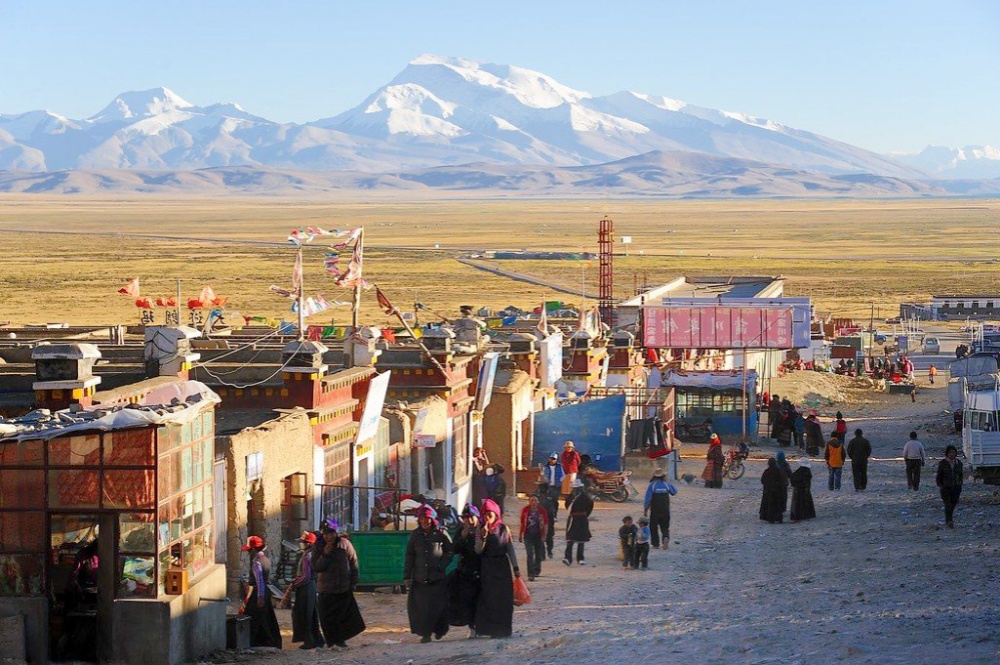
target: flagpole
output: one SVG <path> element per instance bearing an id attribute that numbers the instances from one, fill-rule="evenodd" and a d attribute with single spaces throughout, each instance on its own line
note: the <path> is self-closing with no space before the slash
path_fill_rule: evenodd
<path id="1" fill-rule="evenodd" d="M 180 326 L 182 323 L 180 315 L 181 313 L 182 289 L 181 286 L 182 280 L 177 278 L 177 298 L 175 312 L 176 310 L 176 325 Z"/>
<path id="2" fill-rule="evenodd" d="M 300 343 L 304 341 L 304 304 L 303 300 L 304 288 L 304 281 L 303 270 L 299 269 L 299 282 L 297 295 L 298 333 L 298 340 Z M 301 245 L 298 246 L 297 265 L 302 267 L 302 256 L 303 250 Z"/>
<path id="3" fill-rule="evenodd" d="M 361 296 L 361 279 L 359 278 L 356 282 L 353 293 L 352 314 L 352 326 L 353 330 L 359 329 L 359 315 Z M 363 256 L 364 226 L 361 228 L 357 242 L 358 243 L 357 254 L 359 257 Z"/>
<path id="4" fill-rule="evenodd" d="M 434 366 L 441 371 L 443 376 L 447 377 L 448 373 L 446 369 L 429 350 L 423 343 L 403 317 L 401 311 L 397 308 L 388 303 L 388 299 L 382 296 L 392 309 L 392 312 L 397 318 L 406 330 L 417 343 L 421 349 Z M 376 291 L 378 294 L 382 293 L 376 285 Z"/>

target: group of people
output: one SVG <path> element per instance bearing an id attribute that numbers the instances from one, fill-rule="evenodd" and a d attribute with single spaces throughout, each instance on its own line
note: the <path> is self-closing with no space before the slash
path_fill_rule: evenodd
<path id="1" fill-rule="evenodd" d="M 359 574 L 357 555 L 349 539 L 340 533 L 336 520 L 326 520 L 319 531 L 302 532 L 299 541 L 301 551 L 296 575 L 278 605 L 286 608 L 294 595 L 293 617 L 293 642 L 302 642 L 301 649 L 311 649 L 322 647 L 347 649 L 346 641 L 362 633 L 366 627 L 354 594 Z M 282 641 L 269 584 L 271 566 L 263 539 L 258 536 L 250 536 L 242 549 L 250 554 L 250 568 L 244 600 L 244 611 L 251 619 L 251 645 L 281 648 Z"/>
<path id="2" fill-rule="evenodd" d="M 762 408 L 766 408 L 769 416 L 770 437 L 778 442 L 779 447 L 794 446 L 810 455 L 817 455 L 826 442 L 816 411 L 811 411 L 807 416 L 802 408 L 794 404 L 788 399 L 776 395 L 770 396 L 766 391 L 762 396 Z M 847 427 L 842 415 L 838 412 L 834 432 L 843 444 L 847 431 Z"/>
<path id="3" fill-rule="evenodd" d="M 763 490 L 759 513 L 760 519 L 769 523 L 783 523 L 784 513 L 788 510 L 789 488 L 792 488 L 791 499 L 790 521 L 795 522 L 816 518 L 816 514 L 811 489 L 812 476 L 811 465 L 808 456 L 801 456 L 797 470 L 792 471 L 783 451 L 778 451 L 774 457 L 768 459 L 768 465 L 760 479 Z"/>

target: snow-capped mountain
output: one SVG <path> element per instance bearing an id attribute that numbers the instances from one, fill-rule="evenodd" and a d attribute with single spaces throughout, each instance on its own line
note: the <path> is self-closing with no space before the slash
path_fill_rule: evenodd
<path id="1" fill-rule="evenodd" d="M 963 148 L 952 148 L 940 146 L 929 146 L 916 155 L 899 156 L 898 160 L 913 166 L 937 177 L 952 179 L 985 179 L 1000 178 L 1000 148 L 987 146 L 967 146 Z"/>
<path id="2" fill-rule="evenodd" d="M 277 123 L 248 112 L 233 102 L 198 106 L 165 88 L 121 94 L 89 118 L 75 120 L 44 110 L 0 117 L 0 169 L 38 172 L 73 169 L 185 170 L 232 166 L 250 166 L 298 170 L 349 170 L 379 173 L 475 163 L 564 167 L 597 165 L 655 151 L 703 153 L 714 157 L 749 160 L 830 175 L 860 173 L 899 178 L 919 178 L 927 175 L 915 166 L 803 130 L 743 114 L 703 108 L 652 94 L 625 91 L 600 98 L 566 86 L 544 74 L 517 67 L 427 55 L 416 58 L 390 82 L 347 112 L 306 124 Z"/>

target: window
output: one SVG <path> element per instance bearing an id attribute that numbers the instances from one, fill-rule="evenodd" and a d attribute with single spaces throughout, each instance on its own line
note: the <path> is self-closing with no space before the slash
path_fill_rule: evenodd
<path id="1" fill-rule="evenodd" d="M 994 301 L 986 301 L 985 306 L 986 308 L 991 309 L 994 307 Z"/>
<path id="2" fill-rule="evenodd" d="M 956 304 L 956 308 L 959 309 L 964 309 L 965 307 L 964 303 L 963 302 L 959 302 Z"/>
<path id="3" fill-rule="evenodd" d="M 246 457 L 246 480 L 248 484 L 256 480 L 262 479 L 263 473 L 263 452 L 259 451 L 251 454 Z"/>

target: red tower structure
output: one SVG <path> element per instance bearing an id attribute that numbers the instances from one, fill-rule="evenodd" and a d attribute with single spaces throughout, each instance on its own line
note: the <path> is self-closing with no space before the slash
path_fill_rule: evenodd
<path id="1" fill-rule="evenodd" d="M 599 222 L 599 310 L 602 322 L 608 326 L 613 328 L 615 324 L 615 315 L 613 289 L 613 262 L 614 222 L 606 216 Z"/>

